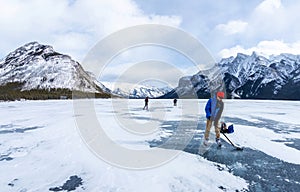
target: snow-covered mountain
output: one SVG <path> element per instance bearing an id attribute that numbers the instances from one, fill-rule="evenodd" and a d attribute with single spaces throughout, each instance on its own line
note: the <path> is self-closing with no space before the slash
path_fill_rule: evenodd
<path id="1" fill-rule="evenodd" d="M 208 98 L 211 92 L 219 90 L 226 90 L 227 97 L 235 97 L 251 99 L 287 99 L 300 100 L 300 55 L 285 54 L 281 54 L 277 56 L 270 56 L 269 59 L 254 52 L 252 55 L 247 55 L 239 53 L 236 57 L 232 57 L 223 59 L 212 68 L 210 70 L 202 71 L 190 77 L 184 77 L 180 79 L 178 87 L 163 96 L 163 98 L 182 97 L 189 97 Z"/>
<path id="2" fill-rule="evenodd" d="M 107 82 L 103 82 L 103 84 L 111 90 L 112 90 L 111 93 L 122 97 L 129 98 L 143 98 L 147 97 L 152 98 L 156 98 L 164 95 L 172 90 L 172 88 L 168 87 L 157 87 L 145 85 L 134 85 L 128 84 L 122 83 L 124 84 L 115 85 L 112 83 Z"/>
<path id="3" fill-rule="evenodd" d="M 38 42 L 30 42 L 10 53 L 6 57 L 0 61 L 0 85 L 4 86 L 8 83 L 12 83 L 16 82 L 21 84 L 20 88 L 22 91 L 35 89 L 42 90 L 65 89 L 72 91 L 74 90 L 83 92 L 102 93 L 104 86 L 83 69 L 81 65 L 69 56 L 56 52 L 51 46 L 39 44 Z"/>

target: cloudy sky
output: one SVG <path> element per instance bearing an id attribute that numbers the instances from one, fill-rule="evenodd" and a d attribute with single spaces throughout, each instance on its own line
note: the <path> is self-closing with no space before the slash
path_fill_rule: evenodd
<path id="1" fill-rule="evenodd" d="M 220 0 L 216 1 L 204 0 L 97 0 L 0 0 L 0 58 L 4 57 L 10 52 L 30 41 L 37 41 L 43 44 L 52 45 L 56 51 L 70 55 L 79 62 L 83 61 L 88 52 L 102 39 L 111 34 L 127 27 L 145 24 L 159 24 L 171 26 L 184 31 L 198 40 L 208 51 L 216 61 L 223 57 L 235 56 L 237 52 L 250 54 L 254 51 L 267 55 L 285 53 L 300 54 L 300 26 L 297 21 L 300 16 L 300 1 L 290 0 Z M 113 79 L 128 66 L 144 60 L 157 60 L 173 64 L 187 73 L 195 73 L 192 65 L 183 64 L 189 62 L 183 57 L 173 51 L 150 47 L 140 47 L 130 50 L 126 50 L 112 61 L 111 67 L 107 67 L 103 80 Z"/>

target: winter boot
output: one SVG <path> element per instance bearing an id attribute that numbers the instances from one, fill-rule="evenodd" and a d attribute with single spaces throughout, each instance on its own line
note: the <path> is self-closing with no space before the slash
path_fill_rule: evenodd
<path id="1" fill-rule="evenodd" d="M 216 142 L 219 148 L 220 147 L 222 146 L 220 139 L 221 138 L 216 138 Z"/>
<path id="2" fill-rule="evenodd" d="M 208 143 L 209 139 L 204 139 L 203 145 L 206 146 L 208 146 Z"/>

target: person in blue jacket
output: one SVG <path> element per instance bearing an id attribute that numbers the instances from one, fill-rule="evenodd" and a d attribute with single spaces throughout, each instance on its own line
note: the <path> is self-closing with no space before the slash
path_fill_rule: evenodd
<path id="1" fill-rule="evenodd" d="M 218 126 L 223 110 L 224 106 L 224 104 L 222 100 L 224 97 L 224 92 L 217 92 L 217 94 L 208 100 L 205 107 L 206 117 L 207 121 L 206 124 L 206 128 L 204 138 L 204 145 L 208 145 L 209 136 L 210 130 L 213 124 L 215 128 L 216 137 L 216 141 L 219 147 L 220 145 L 221 147 L 220 134 L 220 130 Z"/>

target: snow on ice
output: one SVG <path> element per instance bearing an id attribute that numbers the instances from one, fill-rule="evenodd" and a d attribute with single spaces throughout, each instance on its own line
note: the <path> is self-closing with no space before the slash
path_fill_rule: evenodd
<path id="1" fill-rule="evenodd" d="M 183 101 L 179 100 L 177 108 L 173 106 L 172 100 L 150 100 L 149 111 L 143 110 L 144 100 L 108 99 L 97 99 L 93 101 L 97 118 L 108 137 L 120 146 L 136 150 L 148 150 L 173 136 L 180 121 L 193 122 L 196 127 L 187 127 L 186 131 L 194 131 L 194 138 L 190 141 L 189 145 L 174 158 L 148 169 L 128 169 L 116 166 L 100 158 L 91 151 L 81 136 L 76 123 L 77 114 L 74 113 L 72 100 L 23 101 L 7 102 L 0 102 L 0 188 L 2 192 L 17 191 L 150 191 L 265 191 L 269 190 L 290 191 L 299 191 L 300 187 L 300 150 L 299 144 L 300 132 L 300 124 L 297 115 L 300 105 L 299 101 L 263 101 L 241 100 L 225 100 L 225 108 L 223 120 L 235 125 L 235 133 L 228 135 L 233 142 L 245 147 L 244 151 L 239 152 L 233 151 L 231 146 L 223 139 L 224 147 L 218 151 L 214 145 L 202 156 L 197 153 L 203 135 L 205 122 L 204 108 L 206 100 L 188 100 L 189 105 L 197 105 L 198 112 L 189 114 L 183 114 Z M 139 134 L 127 129 L 124 125 L 124 119 L 142 128 L 147 123 L 153 123 L 153 128 L 146 134 Z M 171 147 L 165 147 L 166 151 L 175 149 Z M 181 142 L 180 137 L 176 141 Z"/>

